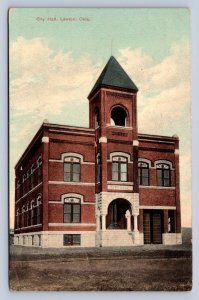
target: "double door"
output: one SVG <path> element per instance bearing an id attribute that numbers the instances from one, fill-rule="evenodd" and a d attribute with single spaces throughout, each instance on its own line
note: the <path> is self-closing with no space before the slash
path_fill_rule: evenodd
<path id="1" fill-rule="evenodd" d="M 144 244 L 161 244 L 162 242 L 162 233 L 163 223 L 162 225 L 163 220 L 163 216 L 162 211 L 156 210 L 144 210 L 143 218 L 144 226 Z"/>

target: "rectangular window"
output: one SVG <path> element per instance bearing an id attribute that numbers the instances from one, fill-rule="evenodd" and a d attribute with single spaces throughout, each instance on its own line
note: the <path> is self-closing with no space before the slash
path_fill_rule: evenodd
<path id="1" fill-rule="evenodd" d="M 78 163 L 64 163 L 64 181 L 66 181 L 79 182 L 80 180 L 80 164 Z"/>
<path id="2" fill-rule="evenodd" d="M 149 168 L 147 163 L 139 162 L 138 167 L 138 171 L 139 185 L 148 186 L 149 184 Z"/>
<path id="3" fill-rule="evenodd" d="M 120 161 L 116 162 L 113 162 L 112 165 L 112 180 L 115 181 L 120 181 L 124 182 L 127 181 L 127 163 L 119 162 Z"/>
<path id="4" fill-rule="evenodd" d="M 169 187 L 170 185 L 170 170 L 166 169 L 157 169 L 157 184 L 158 186 L 162 186 Z"/>
<path id="5" fill-rule="evenodd" d="M 64 206 L 64 223 L 80 223 L 80 216 L 81 212 L 80 208 L 80 204 L 75 204 L 65 203 Z"/>
<path id="6" fill-rule="evenodd" d="M 81 244 L 81 235 L 79 234 L 64 234 L 63 237 L 63 245 L 66 246 L 77 246 Z"/>

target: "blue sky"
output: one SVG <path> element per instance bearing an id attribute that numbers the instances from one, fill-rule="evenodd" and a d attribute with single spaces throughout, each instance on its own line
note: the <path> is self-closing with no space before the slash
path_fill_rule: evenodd
<path id="1" fill-rule="evenodd" d="M 10 9 L 9 28 L 10 74 L 10 144 L 11 160 L 10 164 L 11 200 L 11 222 L 12 224 L 14 179 L 13 167 L 46 117 L 52 123 L 73 125 L 88 126 L 88 102 L 87 97 L 99 74 L 112 53 L 133 80 L 139 89 L 138 98 L 138 122 L 139 132 L 168 135 L 179 134 L 180 140 L 181 183 L 182 221 L 183 226 L 191 226 L 191 159 L 190 108 L 191 98 L 190 75 L 190 23 L 188 9 L 51 9 L 21 9 Z M 63 21 L 63 18 L 74 18 L 74 21 Z M 85 22 L 80 18 L 86 18 Z"/>

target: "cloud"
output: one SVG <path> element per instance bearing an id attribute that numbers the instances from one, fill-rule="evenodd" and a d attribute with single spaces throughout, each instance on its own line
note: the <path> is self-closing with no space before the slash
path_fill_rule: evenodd
<path id="1" fill-rule="evenodd" d="M 10 44 L 10 110 L 11 114 L 10 123 L 11 155 L 11 185 L 13 190 L 13 167 L 45 118 L 51 121 L 63 119 L 63 115 L 70 115 L 72 111 L 75 111 L 74 107 L 80 110 L 87 105 L 87 96 L 105 64 L 101 61 L 93 62 L 90 56 L 84 55 L 75 59 L 72 52 L 55 52 L 49 46 L 46 40 L 41 38 L 27 39 L 20 37 Z M 183 41 L 172 45 L 168 54 L 162 61 L 157 62 L 141 48 L 134 49 L 128 48 L 120 49 L 118 59 L 122 66 L 139 88 L 138 99 L 138 119 L 139 131 L 145 133 L 162 134 L 171 135 L 176 133 L 180 136 L 181 166 L 182 208 L 188 212 L 187 217 L 183 215 L 183 222 L 190 223 L 190 202 L 188 205 L 186 199 L 191 199 L 190 195 L 185 197 L 190 190 L 191 173 L 190 162 L 190 151 L 187 147 L 187 141 L 190 141 L 190 68 L 190 52 L 189 45 Z M 80 121 L 88 117 L 86 113 L 81 112 Z M 63 123 L 68 124 L 68 119 Z"/>
<path id="2" fill-rule="evenodd" d="M 60 114 L 64 105 L 68 102 L 79 100 L 87 96 L 89 91 L 91 88 L 97 73 L 101 66 L 100 64 L 93 65 L 91 59 L 87 56 L 83 56 L 74 61 L 71 52 L 65 53 L 61 52 L 57 53 L 50 49 L 44 39 L 36 38 L 31 40 L 27 40 L 21 37 L 11 44 L 10 49 L 10 99 L 11 109 L 15 110 L 17 115 L 32 114 L 36 113 L 39 118 L 45 117 L 50 114 Z"/>

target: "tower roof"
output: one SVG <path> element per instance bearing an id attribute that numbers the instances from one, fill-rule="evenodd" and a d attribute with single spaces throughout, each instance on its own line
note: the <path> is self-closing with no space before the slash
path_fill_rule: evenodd
<path id="1" fill-rule="evenodd" d="M 96 90 L 101 86 L 109 86 L 118 88 L 122 88 L 130 90 L 138 91 L 137 87 L 124 70 L 121 66 L 113 56 L 111 56 L 109 60 L 100 75 L 90 93 L 88 97 Z"/>

